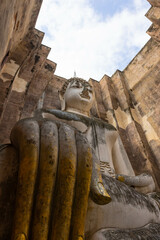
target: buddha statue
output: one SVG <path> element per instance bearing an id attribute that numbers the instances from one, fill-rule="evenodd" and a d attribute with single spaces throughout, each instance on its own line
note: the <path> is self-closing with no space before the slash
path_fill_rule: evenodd
<path id="1" fill-rule="evenodd" d="M 157 239 L 160 232 L 160 210 L 158 196 L 150 193 L 155 192 L 155 184 L 152 176 L 145 172 L 136 177 L 117 131 L 113 126 L 106 122 L 90 115 L 90 111 L 94 101 L 94 93 L 92 87 L 87 81 L 76 77 L 70 79 L 63 85 L 62 89 L 59 93 L 61 102 L 62 110 L 50 109 L 41 109 L 36 111 L 34 117 L 17 122 L 11 133 L 11 146 L 16 153 L 14 159 L 19 159 L 18 181 L 17 185 L 15 209 L 14 213 L 11 240 L 84 240 L 141 239 L 144 234 L 150 239 Z M 1 146 L 0 157 L 9 158 L 3 152 L 4 148 Z M 5 151 L 9 148 L 5 145 Z"/>

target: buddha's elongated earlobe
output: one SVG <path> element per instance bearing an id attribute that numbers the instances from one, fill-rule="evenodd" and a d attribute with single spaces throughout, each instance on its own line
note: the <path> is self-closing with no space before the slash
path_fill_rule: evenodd
<path id="1" fill-rule="evenodd" d="M 65 105 L 64 95 L 62 95 L 61 91 L 58 91 L 59 97 L 61 104 L 61 110 L 64 111 L 66 106 Z"/>

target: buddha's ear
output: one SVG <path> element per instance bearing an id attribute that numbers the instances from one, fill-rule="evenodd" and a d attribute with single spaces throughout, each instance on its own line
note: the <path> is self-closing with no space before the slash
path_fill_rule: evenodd
<path id="1" fill-rule="evenodd" d="M 58 91 L 59 97 L 61 104 L 61 109 L 62 111 L 65 110 L 65 105 L 64 94 L 62 95 L 61 91 Z"/>

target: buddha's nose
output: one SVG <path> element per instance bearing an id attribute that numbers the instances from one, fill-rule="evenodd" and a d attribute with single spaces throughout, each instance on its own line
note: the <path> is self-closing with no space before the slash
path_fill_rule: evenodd
<path id="1" fill-rule="evenodd" d="M 82 93 L 83 97 L 85 97 L 89 99 L 90 98 L 88 88 L 84 87 Z"/>
<path id="2" fill-rule="evenodd" d="M 84 93 L 82 94 L 88 94 L 89 96 L 89 91 L 87 87 L 84 87 L 82 92 Z"/>
<path id="3" fill-rule="evenodd" d="M 83 92 L 88 92 L 88 89 L 85 87 L 84 87 L 82 92 L 85 93 Z"/>

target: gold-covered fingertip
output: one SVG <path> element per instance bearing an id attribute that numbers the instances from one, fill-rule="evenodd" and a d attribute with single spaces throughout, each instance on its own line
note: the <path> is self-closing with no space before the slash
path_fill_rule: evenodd
<path id="1" fill-rule="evenodd" d="M 102 182 L 98 182 L 94 188 L 91 188 L 91 197 L 94 202 L 100 205 L 104 205 L 110 203 L 112 200 L 110 196 L 107 192 Z"/>
<path id="2" fill-rule="evenodd" d="M 27 239 L 24 233 L 21 233 L 17 235 L 15 239 L 16 240 L 27 240 Z"/>
<path id="3" fill-rule="evenodd" d="M 101 182 L 99 182 L 98 185 L 99 188 L 101 193 L 108 198 L 112 199 L 111 198 L 110 195 L 109 195 Z"/>
<path id="4" fill-rule="evenodd" d="M 119 175 L 117 179 L 122 182 L 125 182 L 125 180 L 124 176 Z"/>

